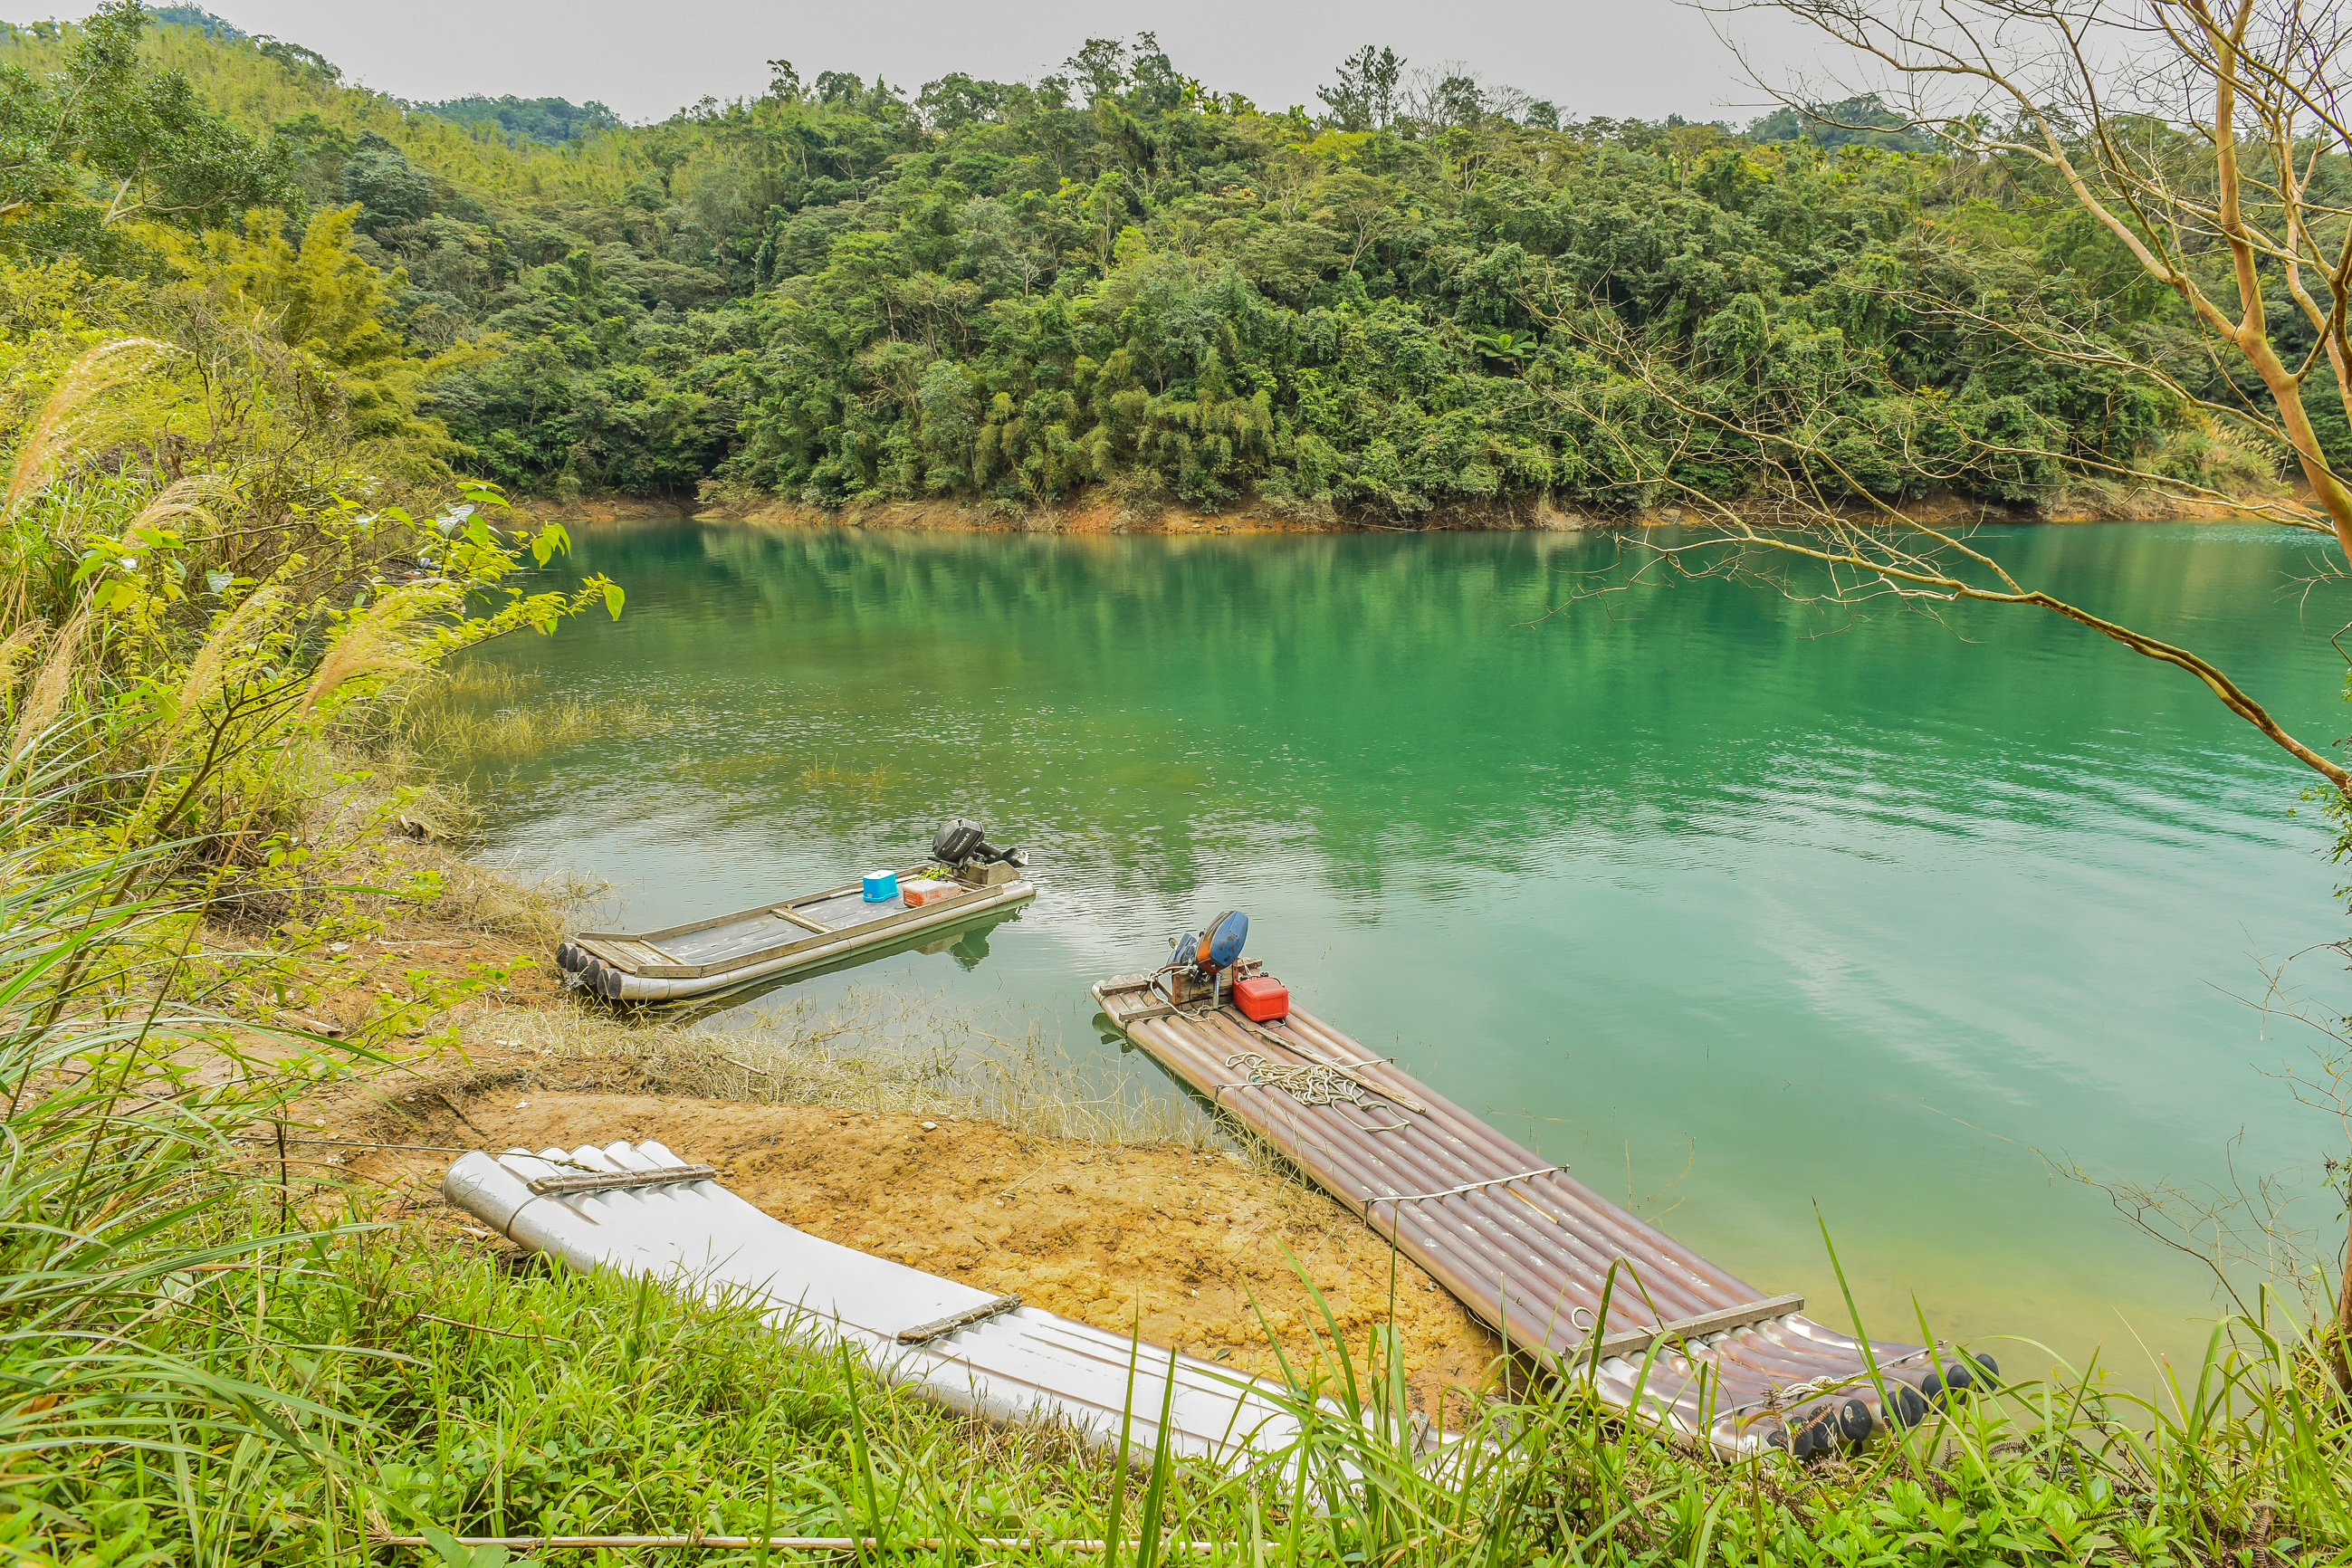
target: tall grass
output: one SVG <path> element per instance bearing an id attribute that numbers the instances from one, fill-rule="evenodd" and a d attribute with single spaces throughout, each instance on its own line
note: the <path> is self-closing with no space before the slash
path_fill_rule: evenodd
<path id="1" fill-rule="evenodd" d="M 173 1330 L 223 1309 L 225 1281 L 241 1289 L 278 1269 L 277 1253 L 305 1237 L 311 1184 L 288 1162 L 272 1172 L 236 1151 L 235 1133 L 282 1115 L 290 1100 L 364 1057 L 356 1049 L 280 1037 L 265 1060 L 250 1049 L 255 1031 L 179 1004 L 172 987 L 194 918 L 156 889 L 178 847 L 162 843 L 97 858 L 58 858 L 54 852 L 66 791 L 0 797 L 0 1472 L 22 1516 L 62 1519 L 77 1477 L 121 1454 L 161 1467 L 189 1464 L 220 1440 L 292 1447 L 336 1414 L 270 1376 L 269 1358 L 193 1349 Z"/>
<path id="2" fill-rule="evenodd" d="M 0 1552 L 11 1560 L 106 1563 L 271 1561 L 246 1523 L 288 1507 L 249 1483 L 283 1465 L 327 1478 L 351 1409 L 318 1397 L 325 1351 L 278 1332 L 272 1313 L 334 1268 L 341 1208 L 284 1136 L 291 1106 L 331 1079 L 382 1062 L 366 1048 L 206 1012 L 192 997 L 268 986 L 299 937 L 354 894 L 344 868 L 401 802 L 383 791 L 373 814 L 324 816 L 387 692 L 460 647 L 618 598 L 595 579 L 571 595 L 511 590 L 526 549 L 546 563 L 562 534 L 509 541 L 487 521 L 503 502 L 486 489 L 429 519 L 351 499 L 367 484 L 288 439 L 268 452 L 181 444 L 158 426 L 141 443 L 122 407 L 172 346 L 109 337 L 57 365 L 47 395 L 10 430 L 10 475 L 0 507 Z M 272 951 L 241 955 L 237 933 L 274 927 Z M 235 393 L 248 412 L 269 389 Z"/>
<path id="3" fill-rule="evenodd" d="M 465 687 L 432 687 L 407 700 L 397 722 L 398 736 L 422 756 L 438 763 L 458 766 L 527 760 L 591 743 L 639 739 L 669 732 L 699 721 L 703 713 L 692 706 L 658 705 L 643 699 L 614 699 L 598 701 L 567 699 L 492 706 L 471 696 Z"/>
<path id="4" fill-rule="evenodd" d="M 16 1540 L 67 1558 L 113 1531 L 189 1562 L 300 1563 L 398 1560 L 361 1550 L 367 1534 L 814 1534 L 950 1544 L 880 1554 L 883 1561 L 1202 1562 L 1221 1568 L 1298 1564 L 1538 1568 L 1565 1563 L 2273 1563 L 2343 1562 L 2352 1552 L 2341 1402 L 2311 1379 L 2293 1337 L 2242 1320 L 2225 1325 L 2202 1362 L 2142 1401 L 2087 1374 L 2008 1384 L 1949 1402 L 1895 1442 L 1805 1465 L 1779 1455 L 1734 1462 L 1621 1418 L 1569 1384 L 1538 1383 L 1510 1402 L 1456 1400 L 1452 1431 L 1433 1432 L 1402 1374 L 1402 1346 L 1383 1331 L 1292 1365 L 1297 1443 L 1234 1476 L 1156 1453 L 1137 1468 L 1047 1426 L 984 1426 L 919 1401 L 819 1339 L 762 1327 L 754 1302 L 701 1302 L 650 1281 L 514 1266 L 442 1233 L 436 1239 L 355 1235 L 313 1240 L 264 1296 L 236 1269 L 215 1310 L 174 1316 L 163 1338 L 190 1365 L 259 1356 L 296 1395 L 341 1422 L 299 1408 L 299 1442 L 236 1431 L 234 1410 L 189 1420 L 180 1453 L 142 1466 L 121 1447 L 70 1481 L 68 1501 Z M 980 1536 L 1117 1541 L 1109 1555 L 979 1549 Z M 756 1548 L 599 1560 L 751 1564 Z M 1210 1553 L 1167 1553 L 1171 1541 L 1213 1542 Z"/>
<path id="5" fill-rule="evenodd" d="M 1937 1403 L 1923 1422 L 1860 1451 L 1804 1464 L 1777 1453 L 1736 1461 L 1602 1407 L 1574 1382 L 1538 1382 L 1507 1405 L 1486 1404 L 1454 1438 L 1433 1447 L 1409 1411 L 1398 1347 L 1378 1335 L 1352 1354 L 1333 1334 L 1312 1384 L 1335 1398 L 1347 1418 L 1318 1423 L 1306 1447 L 1283 1549 L 1297 1560 L 1412 1563 L 2299 1563 L 2352 1561 L 2352 1409 L 2313 1356 L 2309 1338 L 2287 1326 L 2236 1317 L 2216 1326 L 2200 1363 L 2143 1394 L 2127 1392 L 2095 1368 L 1989 1386 Z"/>

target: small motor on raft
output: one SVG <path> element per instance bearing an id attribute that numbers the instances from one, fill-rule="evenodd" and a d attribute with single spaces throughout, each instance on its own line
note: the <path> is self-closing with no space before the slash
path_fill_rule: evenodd
<path id="1" fill-rule="evenodd" d="M 1171 952 L 1171 964 L 1187 965 L 1202 975 L 1213 975 L 1234 965 L 1241 958 L 1249 928 L 1248 916 L 1236 909 L 1219 915 L 1198 933 L 1188 933 L 1176 941 Z"/>
<path id="2" fill-rule="evenodd" d="M 1285 1018 L 1288 1012 L 1287 988 L 1263 973 L 1260 962 L 1242 957 L 1250 925 L 1246 914 L 1235 909 L 1221 914 L 1197 932 L 1189 932 L 1176 939 L 1165 971 L 1171 999 L 1181 1006 L 1201 1000 L 1215 1005 L 1223 992 L 1245 1016 L 1261 1023 Z"/>
<path id="3" fill-rule="evenodd" d="M 982 886 L 1012 881 L 1028 863 L 1028 855 L 1018 847 L 999 848 L 988 843 L 983 826 L 977 822 L 959 817 L 944 823 L 934 837 L 931 847 L 932 858 L 967 884 Z"/>

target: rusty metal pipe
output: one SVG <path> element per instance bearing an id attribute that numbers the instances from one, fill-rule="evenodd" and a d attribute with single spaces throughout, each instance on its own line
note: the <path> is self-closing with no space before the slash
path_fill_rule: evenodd
<path id="1" fill-rule="evenodd" d="M 1598 1267 L 1621 1257 L 1630 1264 L 1668 1319 L 1696 1315 L 1755 1300 L 1753 1289 L 1681 1248 L 1659 1247 L 1657 1234 L 1562 1173 L 1543 1177 L 1544 1186 L 1526 1189 L 1572 1215 L 1598 1238 L 1614 1244 L 1613 1254 L 1588 1242 L 1565 1219 L 1557 1223 L 1558 1234 L 1530 1231 L 1528 1218 L 1503 1202 L 1503 1193 L 1482 1194 L 1495 1199 L 1495 1214 L 1529 1247 L 1563 1246 Z M 1488 1152 L 1503 1170 L 1524 1169 L 1538 1162 L 1532 1152 L 1496 1139 Z M 1456 1117 L 1444 1118 L 1472 1133 L 1482 1131 L 1481 1125 Z M 1441 1115 L 1454 1109 L 1433 1095 L 1432 1110 Z M 1627 1298 L 1638 1303 L 1639 1294 L 1625 1292 Z"/>
<path id="2" fill-rule="evenodd" d="M 1640 1222 L 1572 1177 L 1564 1174 L 1554 1178 L 1571 1191 L 1590 1219 L 1623 1252 L 1646 1251 L 1658 1254 L 1727 1291 L 1728 1300 L 1705 1302 L 1696 1310 L 1713 1310 L 1757 1299 L 1752 1288 L 1657 1231 L 1643 1227 L 1649 1234 L 1636 1237 L 1632 1227 Z M 1506 1169 L 1528 1168 L 1508 1162 L 1542 1163 L 1531 1152 L 1416 1082 L 1414 1093 L 1428 1106 L 1431 1120 L 1467 1145 L 1504 1163 Z M 1313 1037 L 1323 1048 L 1362 1059 L 1371 1055 L 1360 1045 L 1310 1016 L 1293 1012 L 1293 1027 Z"/>
<path id="3" fill-rule="evenodd" d="M 1444 1281 L 1465 1300 L 1476 1301 L 1492 1294 L 1491 1279 L 1498 1267 L 1509 1273 L 1521 1273 L 1514 1259 L 1486 1255 L 1467 1237 L 1446 1232 L 1418 1214 L 1408 1221 L 1392 1215 L 1389 1234 L 1401 1246 L 1429 1250 L 1432 1273 L 1453 1276 Z M 1346 1155 L 1336 1140 L 1324 1140 L 1310 1147 L 1301 1131 L 1304 1118 L 1284 1119 L 1220 1098 L 1220 1105 L 1304 1164 L 1311 1165 L 1318 1157 L 1328 1163 L 1341 1165 L 1348 1178 L 1372 1186 L 1368 1172 Z M 1152 1042 L 1201 1072 L 1211 1066 L 1204 1053 L 1185 1041 L 1164 1039 L 1153 1021 L 1138 1025 L 1138 1030 L 1153 1030 Z M 1384 1226 L 1368 1212 L 1373 1207 L 1344 1190 L 1332 1194 L 1378 1232 Z M 1508 1331 L 1517 1337 L 1517 1325 Z M 1268 1088 L 1258 1092 L 1279 1093 Z"/>
<path id="4" fill-rule="evenodd" d="M 1465 1195 L 1477 1217 L 1508 1234 L 1531 1259 L 1550 1251 L 1566 1251 L 1592 1271 L 1595 1280 L 1587 1305 L 1597 1307 L 1600 1278 L 1620 1258 L 1633 1266 L 1653 1298 L 1667 1308 L 1665 1318 L 1694 1316 L 1755 1299 L 1735 1293 L 1730 1300 L 1712 1300 L 1673 1273 L 1642 1266 L 1638 1256 L 1644 1239 L 1624 1232 L 1605 1215 L 1580 1215 L 1620 1244 L 1616 1254 L 1586 1243 L 1564 1222 L 1541 1229 L 1517 1199 L 1492 1190 Z M 1406 1158 L 1408 1151 L 1437 1163 L 1416 1173 L 1426 1189 L 1433 1191 L 1541 1165 L 1542 1162 L 1530 1152 L 1497 1140 L 1501 1147 L 1480 1150 L 1498 1163 L 1487 1169 L 1467 1153 L 1433 1144 L 1423 1149 L 1405 1142 L 1380 1146 Z M 1570 1190 L 1565 1194 L 1543 1188 L 1542 1194 L 1562 1208 L 1591 1210 L 1594 1201 L 1574 1180 L 1555 1173 L 1543 1179 Z M 1325 1035 L 1315 1043 L 1339 1060 L 1361 1059 L 1365 1053 L 1343 1038 Z M 1415 1098 L 1424 1100 L 1433 1120 L 1450 1108 L 1443 1099 L 1416 1085 Z M 1641 1299 L 1637 1291 L 1620 1291 L 1618 1300 L 1631 1302 L 1624 1328 L 1639 1325 Z M 1254 1049 L 1261 1043 L 1228 1025 L 1217 1033 Z M 1483 1143 L 1493 1138 L 1491 1131 L 1471 1123 L 1464 1131 L 1486 1133 Z M 1446 1163 L 1458 1163 L 1458 1171 L 1446 1170 Z M 1301 1020 L 1293 1014 L 1294 1033 Z"/>
<path id="5" fill-rule="evenodd" d="M 1527 1151 L 1511 1152 L 1524 1163 L 1489 1169 L 1463 1152 L 1414 1139 L 1412 1126 L 1393 1139 L 1383 1134 L 1377 1142 L 1349 1127 L 1350 1141 L 1383 1163 L 1393 1163 L 1405 1179 L 1394 1181 L 1396 1189 L 1437 1192 L 1469 1182 L 1486 1181 L 1540 1163 Z M 1494 1191 L 1449 1196 L 1442 1202 L 1460 1202 L 1484 1225 L 1504 1233 L 1527 1253 L 1514 1262 L 1532 1262 L 1564 1249 L 1595 1275 L 1593 1304 L 1597 1303 L 1598 1279 L 1619 1255 L 1578 1246 L 1574 1233 L 1556 1222 L 1553 1229 L 1541 1228 L 1518 1199 Z M 1669 1293 L 1687 1299 L 1687 1310 L 1675 1315 L 1689 1315 L 1737 1302 L 1710 1302 L 1682 1289 L 1680 1281 L 1668 1281 Z M 1216 1018 L 1217 1035 L 1246 1048 L 1256 1048 L 1261 1042 L 1244 1035 L 1227 1020 Z"/>
<path id="6" fill-rule="evenodd" d="M 1743 1349 L 1748 1340 L 1770 1346 L 1772 1360 L 1808 1369 L 1806 1375 L 1819 1375 L 1818 1367 L 1825 1354 L 1850 1354 L 1857 1369 L 1856 1375 L 1866 1375 L 1859 1342 L 1847 1342 L 1851 1348 L 1827 1346 L 1792 1330 L 1790 1324 L 1780 1320 L 1755 1325 L 1748 1336 L 1743 1336 Z M 1900 1380 L 1906 1373 L 1915 1383 L 1927 1352 L 1927 1348 L 1895 1345 L 1874 1345 L 1874 1358 L 1884 1377 Z"/>
<path id="7" fill-rule="evenodd" d="M 1477 1229 L 1448 1230 L 1424 1214 L 1392 1215 L 1386 1225 L 1371 1212 L 1379 1207 L 1341 1188 L 1332 1194 L 1379 1233 L 1384 1231 L 1397 1246 L 1433 1255 L 1419 1260 L 1468 1304 L 1491 1302 L 1497 1327 L 1517 1343 L 1548 1352 L 1582 1341 L 1584 1333 L 1573 1326 L 1573 1309 L 1594 1305 L 1592 1292 L 1580 1289 L 1550 1258 L 1514 1256 Z M 1365 1135 L 1334 1119 L 1315 1118 L 1314 1108 L 1299 1107 L 1296 1118 L 1279 1118 L 1220 1099 L 1224 1108 L 1308 1166 L 1318 1157 L 1345 1178 L 1374 1192 L 1387 1176 L 1375 1173 L 1362 1162 Z M 1136 1027 L 1154 1030 L 1151 1042 L 1201 1072 L 1210 1068 L 1210 1053 L 1190 1041 L 1169 1039 L 1154 1019 Z M 1513 1300 L 1546 1302 L 1538 1316 L 1512 1310 Z M 1321 1134 L 1339 1132 L 1356 1135 L 1322 1138 L 1309 1149 L 1302 1130 L 1309 1126 Z M 1571 1331 L 1560 1335 L 1558 1325 L 1566 1317 Z M 1496 1280 L 1509 1280 L 1514 1288 L 1506 1289 Z M 1391 1205 L 1399 1211 L 1418 1205 Z"/>
<path id="8" fill-rule="evenodd" d="M 1448 1288 L 1465 1300 L 1475 1300 L 1489 1294 L 1484 1282 L 1491 1268 L 1490 1261 L 1462 1247 L 1461 1241 L 1415 1215 L 1413 1227 L 1417 1233 L 1410 1240 L 1394 1235 L 1399 1244 L 1423 1248 L 1433 1254 L 1431 1272 L 1441 1275 Z M 1331 1160 L 1335 1152 L 1328 1143 L 1309 1148 L 1296 1125 L 1219 1096 L 1220 1106 L 1307 1166 L 1318 1157 Z M 1134 1032 L 1151 1031 L 1152 1043 L 1171 1056 L 1187 1059 L 1206 1083 L 1220 1082 L 1207 1069 L 1222 1070 L 1222 1062 L 1211 1063 L 1206 1053 L 1180 1039 L 1165 1039 L 1156 1020 L 1136 1025 Z M 1381 1226 L 1368 1216 L 1367 1206 L 1344 1191 L 1332 1194 L 1377 1231 Z M 1363 1172 L 1350 1168 L 1349 1177 L 1361 1181 Z"/>
<path id="9" fill-rule="evenodd" d="M 1501 1136 L 1496 1131 L 1402 1073 L 1392 1075 L 1413 1084 L 1415 1096 L 1429 1105 L 1428 1119 L 1468 1149 L 1492 1159 L 1505 1169 L 1518 1169 L 1543 1163 L 1534 1152 Z M 1563 1174 L 1552 1178 L 1570 1189 L 1580 1205 L 1594 1210 L 1593 1218 L 1602 1221 L 1617 1239 L 1639 1241 L 1638 1249 L 1662 1253 L 1696 1274 L 1744 1292 L 1748 1287 L 1657 1233 L 1635 1238 L 1625 1223 L 1633 1218 L 1571 1177 Z M 1308 1016 L 1293 1015 L 1293 1026 L 1325 1050 L 1362 1058 L 1369 1054 L 1357 1043 Z"/>
<path id="10" fill-rule="evenodd" d="M 1433 1191 L 1496 1174 L 1472 1167 L 1456 1173 L 1431 1163 L 1424 1152 L 1407 1142 L 1362 1131 L 1330 1108 L 1300 1107 L 1296 1119 L 1286 1119 L 1289 1142 L 1304 1147 L 1306 1128 L 1318 1134 L 1315 1147 L 1333 1161 L 1345 1160 L 1350 1176 L 1363 1184 L 1366 1195 L 1342 1194 L 1351 1210 L 1367 1216 L 1381 1205 L 1365 1200 L 1385 1184 L 1394 1189 Z M 1475 1193 L 1432 1201 L 1466 1204 L 1477 1226 L 1464 1229 L 1486 1268 L 1544 1285 L 1547 1296 L 1568 1295 L 1570 1306 L 1597 1306 L 1597 1286 L 1584 1287 L 1557 1254 L 1559 1250 L 1525 1245 L 1544 1234 L 1534 1230 L 1532 1219 L 1508 1211 L 1498 1199 L 1481 1205 Z M 1524 1226 L 1531 1234 L 1516 1248 L 1505 1245 L 1492 1232 L 1517 1230 Z M 1396 1209 L 1420 1205 L 1393 1205 Z"/>
<path id="11" fill-rule="evenodd" d="M 1413 1084 L 1415 1095 L 1428 1104 L 1430 1120 L 1467 1146 L 1512 1169 L 1540 1163 L 1539 1157 L 1400 1072 L 1391 1068 L 1393 1077 Z M 1619 1240 L 1638 1240 L 1642 1250 L 1660 1252 L 1698 1275 L 1742 1292 L 1748 1287 L 1659 1233 L 1635 1238 L 1620 1218 L 1629 1221 L 1633 1218 L 1570 1176 L 1559 1175 L 1553 1179 L 1570 1188 L 1580 1205 L 1593 1210 L 1593 1218 L 1602 1221 Z M 1325 1049 L 1360 1059 L 1370 1056 L 1360 1045 L 1310 1016 L 1293 1015 L 1293 1026 Z M 1753 1300 L 1752 1295 L 1742 1295 L 1739 1300 Z"/>
<path id="12" fill-rule="evenodd" d="M 1602 1275 L 1622 1257 L 1640 1274 L 1669 1321 L 1738 1303 L 1706 1300 L 1671 1272 L 1643 1268 L 1637 1258 L 1583 1245 L 1573 1228 L 1559 1221 L 1544 1227 L 1517 1197 L 1490 1191 L 1432 1200 L 1442 1205 L 1460 1205 L 1474 1224 L 1465 1227 L 1475 1238 L 1490 1269 L 1543 1285 L 1546 1299 L 1597 1310 Z M 1455 1151 L 1419 1146 L 1409 1137 L 1365 1133 L 1339 1116 L 1318 1117 L 1302 1106 L 1292 1127 L 1311 1126 L 1320 1136 L 1318 1145 L 1330 1151 L 1343 1145 L 1362 1154 L 1351 1174 L 1371 1194 L 1381 1184 L 1366 1178 L 1362 1167 L 1368 1159 L 1385 1167 L 1381 1177 L 1397 1189 L 1434 1191 L 1523 1169 L 1536 1158 L 1523 1151 L 1515 1152 L 1526 1163 L 1493 1169 Z M 1265 1054 L 1259 1042 L 1217 1014 L 1192 1019 L 1214 1041 Z M 1612 1300 L 1612 1327 L 1631 1328 L 1644 1322 L 1641 1296 L 1627 1289 Z M 1214 1051 L 1171 1029 L 1155 1032 L 1154 1040 L 1181 1045 L 1202 1066 Z M 1581 1264 L 1592 1276 L 1590 1285 L 1576 1279 L 1569 1260 Z M 1575 1209 L 1554 1191 L 1543 1194 L 1563 1209 Z M 1350 1203 L 1360 1214 L 1379 1205 Z M 1555 1332 L 1542 1337 L 1546 1342 L 1568 1339 Z"/>
<path id="13" fill-rule="evenodd" d="M 1472 1224 L 1450 1232 L 1420 1205 L 1391 1205 L 1397 1212 L 1384 1227 L 1370 1204 L 1342 1188 L 1337 1195 L 1375 1229 L 1403 1247 L 1423 1247 L 1448 1254 L 1446 1274 L 1467 1275 L 1475 1287 L 1465 1299 L 1492 1298 L 1504 1329 L 1520 1342 L 1556 1354 L 1584 1343 L 1589 1331 L 1575 1321 L 1575 1312 L 1597 1310 L 1607 1257 L 1580 1259 L 1593 1276 L 1588 1282 L 1561 1266 L 1562 1241 L 1574 1236 L 1562 1226 L 1544 1230 L 1517 1210 L 1516 1200 L 1489 1194 L 1457 1194 L 1432 1202 L 1465 1207 Z M 1296 1115 L 1275 1119 L 1261 1110 L 1236 1105 L 1228 1108 L 1307 1162 L 1308 1139 L 1336 1172 L 1371 1193 L 1383 1184 L 1435 1189 L 1465 1173 L 1475 1180 L 1494 1173 L 1474 1166 L 1464 1172 L 1433 1170 L 1415 1157 L 1409 1144 L 1363 1131 L 1330 1108 L 1298 1107 Z M 1154 1032 L 1153 1044 L 1181 1058 L 1193 1073 L 1205 1070 L 1213 1052 L 1172 1030 Z M 1612 1301 L 1612 1328 L 1631 1328 L 1646 1322 L 1638 1296 L 1628 1290 Z M 1507 1247 L 1492 1234 L 1502 1228 L 1528 1230 L 1537 1245 Z M 1367 1161 L 1380 1162 L 1377 1180 Z M 1489 1281 L 1510 1280 L 1510 1289 Z"/>
<path id="14" fill-rule="evenodd" d="M 1648 1266 L 1628 1247 L 1612 1250 L 1577 1232 L 1568 1217 L 1583 1218 L 1580 1209 L 1552 1186 L 1537 1184 L 1558 1182 L 1557 1173 L 1542 1176 L 1463 1195 L 1471 1213 L 1508 1234 L 1517 1247 L 1537 1254 L 1554 1253 L 1574 1258 L 1591 1276 L 1589 1289 L 1596 1305 L 1609 1268 L 1622 1262 L 1621 1284 L 1612 1294 L 1612 1307 L 1625 1313 L 1623 1327 L 1638 1326 L 1644 1319 L 1642 1293 L 1630 1283 L 1635 1279 L 1664 1309 L 1667 1318 L 1693 1316 L 1736 1303 L 1708 1300 L 1686 1280 Z M 1550 1207 L 1529 1207 L 1540 1200 Z"/>

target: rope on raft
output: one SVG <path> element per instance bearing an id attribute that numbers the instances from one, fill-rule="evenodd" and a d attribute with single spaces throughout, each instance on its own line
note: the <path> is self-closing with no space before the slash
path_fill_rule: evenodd
<path id="1" fill-rule="evenodd" d="M 1373 1091 L 1369 1095 L 1364 1085 L 1342 1071 L 1323 1064 L 1281 1065 L 1256 1052 L 1240 1052 L 1225 1058 L 1224 1066 L 1246 1072 L 1248 1084 L 1279 1089 L 1305 1106 L 1326 1106 L 1343 1101 L 1362 1109 L 1368 1098 L 1378 1098 L 1385 1103 L 1390 1098 Z"/>

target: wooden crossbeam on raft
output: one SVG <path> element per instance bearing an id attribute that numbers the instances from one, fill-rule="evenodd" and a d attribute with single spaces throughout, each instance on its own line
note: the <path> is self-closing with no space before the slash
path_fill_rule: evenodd
<path id="1" fill-rule="evenodd" d="M 968 1310 L 898 1331 L 895 1337 L 898 1343 L 905 1345 L 921 1344 L 944 1336 L 964 1327 L 1016 1310 L 1024 1304 L 1018 1294 L 1006 1294 Z"/>
<path id="2" fill-rule="evenodd" d="M 1804 1304 L 1802 1294 L 1788 1294 L 1738 1307 L 1621 1333 L 1601 1341 L 1597 1359 L 1640 1355 L 1659 1341 L 1691 1341 L 1801 1311 Z"/>
<path id="3" fill-rule="evenodd" d="M 569 1196 L 611 1191 L 629 1191 L 714 1179 L 719 1174 L 715 1167 L 708 1164 L 682 1164 L 656 1171 L 623 1171 L 541 1177 L 528 1183 L 530 1192 L 539 1196 Z"/>

